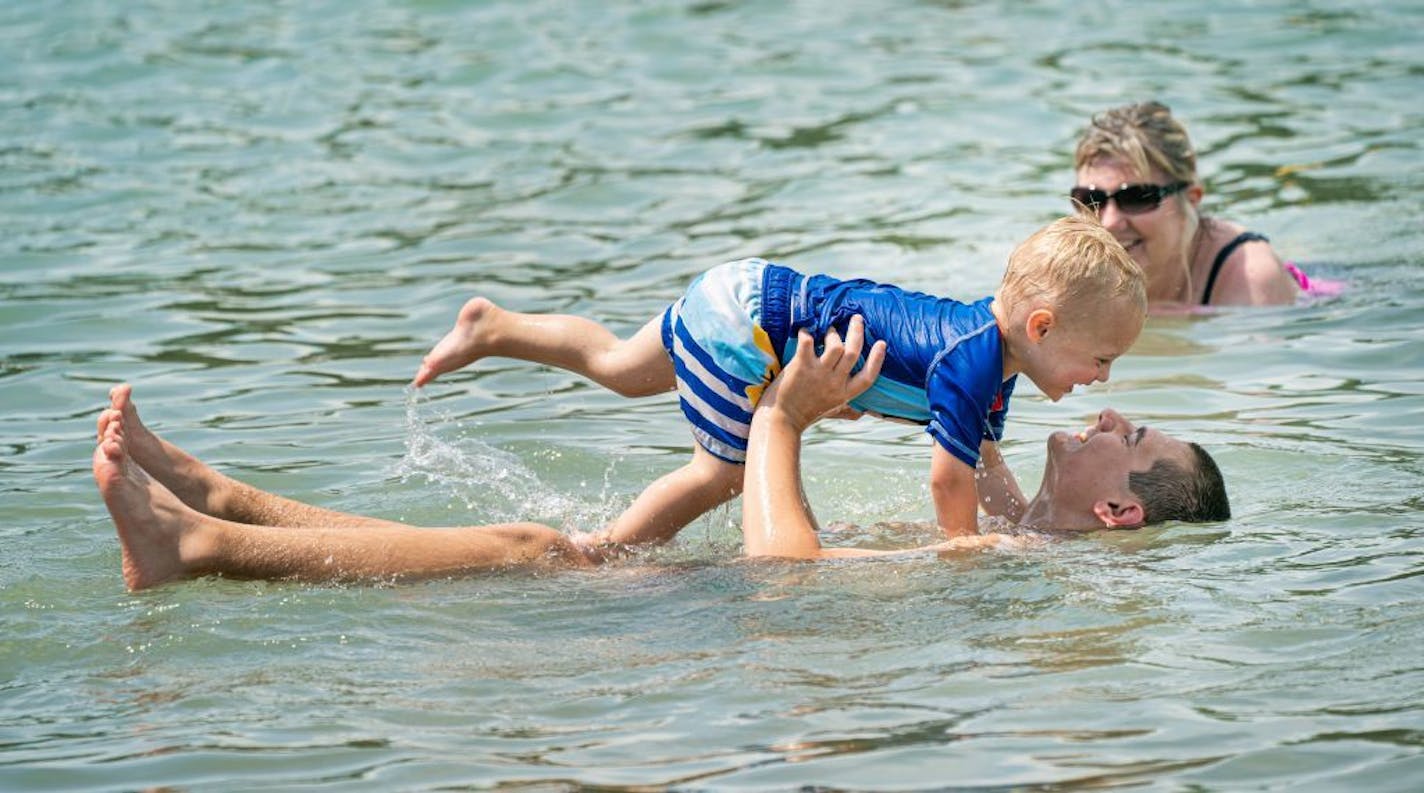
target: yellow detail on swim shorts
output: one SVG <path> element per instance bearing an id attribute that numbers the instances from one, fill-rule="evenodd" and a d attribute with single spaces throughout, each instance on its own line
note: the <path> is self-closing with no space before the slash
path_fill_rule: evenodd
<path id="1" fill-rule="evenodd" d="M 765 330 L 759 326 L 753 326 L 753 339 L 755 346 L 768 356 L 768 364 L 760 383 L 749 385 L 745 390 L 746 396 L 754 407 L 758 404 L 765 389 L 779 373 L 781 368 L 778 355 L 772 348 L 771 340 Z"/>

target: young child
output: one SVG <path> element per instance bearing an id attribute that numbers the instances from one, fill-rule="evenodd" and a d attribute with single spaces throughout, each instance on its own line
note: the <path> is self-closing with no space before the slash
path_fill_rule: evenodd
<path id="1" fill-rule="evenodd" d="M 474 297 L 461 309 L 454 328 L 426 355 L 413 382 L 417 387 L 486 356 L 511 357 L 568 369 L 630 398 L 675 390 L 697 442 L 691 462 L 651 484 L 595 541 L 618 546 L 667 541 L 686 524 L 741 492 L 751 414 L 762 392 L 794 353 L 800 329 L 819 339 L 835 328 L 843 336 L 850 322 L 863 322 L 866 346 L 882 340 L 888 344 L 882 371 L 872 387 L 849 404 L 853 410 L 923 424 L 934 440 L 930 483 L 938 524 L 948 537 L 977 533 L 978 508 L 1016 520 L 1026 500 L 996 449 L 1017 375 L 1023 373 L 1053 402 L 1079 385 L 1108 380 L 1111 364 L 1134 343 L 1145 321 L 1146 301 L 1143 273 L 1113 236 L 1090 217 L 1064 217 L 1036 232 L 1014 250 L 996 294 L 969 304 L 863 280 L 842 281 L 825 275 L 805 275 L 758 258 L 715 266 L 694 280 L 684 295 L 625 341 L 594 321 L 575 316 L 522 314 Z"/>

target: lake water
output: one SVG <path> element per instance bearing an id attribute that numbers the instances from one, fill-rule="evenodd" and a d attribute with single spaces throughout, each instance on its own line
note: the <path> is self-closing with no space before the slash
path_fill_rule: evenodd
<path id="1" fill-rule="evenodd" d="M 1424 164 L 1424 8 L 1413 2 L 995 3 L 905 2 L 95 3 L 0 5 L 0 513 L 0 790 L 252 789 L 906 789 L 1417 790 L 1424 786 Z M 500 360 L 443 380 L 418 401 L 404 389 L 420 358 L 474 293 L 529 311 L 576 311 L 630 334 L 706 266 L 747 255 L 970 298 L 991 292 L 1014 243 L 1064 210 L 1075 135 L 1092 111 L 1155 96 L 1186 119 L 1201 152 L 1210 210 L 1259 230 L 1313 274 L 1349 281 L 1345 296 L 1300 307 L 1154 320 L 1109 383 L 1051 404 L 1024 385 L 1003 448 L 1026 487 L 1038 481 L 1047 433 L 1081 424 L 1106 405 L 1211 448 L 1227 474 L 1236 516 L 1226 524 L 1101 533 L 1036 550 L 858 564 L 752 564 L 738 560 L 739 512 L 726 509 L 688 528 L 670 548 L 602 570 L 353 587 L 206 579 L 127 594 L 112 526 L 89 476 L 94 421 L 113 382 L 132 381 L 146 420 L 200 457 L 256 485 L 328 507 L 437 526 L 534 517 L 569 529 L 600 524 L 684 456 L 690 442 L 672 397 L 622 401 L 566 373 Z M 835 543 L 913 542 L 883 524 L 930 520 L 925 436 L 898 425 L 819 426 L 808 435 L 809 494 Z"/>

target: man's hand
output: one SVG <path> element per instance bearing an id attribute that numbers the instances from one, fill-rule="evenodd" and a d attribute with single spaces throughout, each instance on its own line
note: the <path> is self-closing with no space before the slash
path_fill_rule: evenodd
<path id="1" fill-rule="evenodd" d="M 762 398 L 761 405 L 774 410 L 787 418 L 799 433 L 825 414 L 838 409 L 869 388 L 878 375 L 885 358 L 885 341 L 877 341 L 870 350 L 860 371 L 851 374 L 859 359 L 864 340 L 864 318 L 858 316 L 852 317 L 844 341 L 834 328 L 825 335 L 822 353 L 817 355 L 813 338 L 805 329 L 799 332 L 797 350 L 792 360 L 775 379 Z"/>
<path id="2" fill-rule="evenodd" d="M 865 413 L 855 409 L 848 404 L 844 404 L 821 415 L 820 419 L 831 419 L 853 421 L 860 419 Z"/>

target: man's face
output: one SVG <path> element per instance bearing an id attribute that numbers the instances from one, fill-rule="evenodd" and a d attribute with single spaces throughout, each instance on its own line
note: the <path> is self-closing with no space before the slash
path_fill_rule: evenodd
<path id="1" fill-rule="evenodd" d="M 1148 471 L 1159 460 L 1173 461 L 1187 470 L 1193 470 L 1195 462 L 1188 444 L 1153 428 L 1136 426 L 1114 410 L 1104 409 L 1094 424 L 1077 433 L 1061 431 L 1053 433 L 1047 441 L 1047 459 L 1042 487 L 1034 502 L 1042 502 L 1050 521 L 1045 527 L 1072 529 L 1102 528 L 1108 525 L 1136 526 L 1141 524 L 1140 516 L 1134 520 L 1130 505 L 1141 503 L 1128 487 L 1128 473 Z M 1121 506 L 1126 512 L 1115 512 Z"/>

